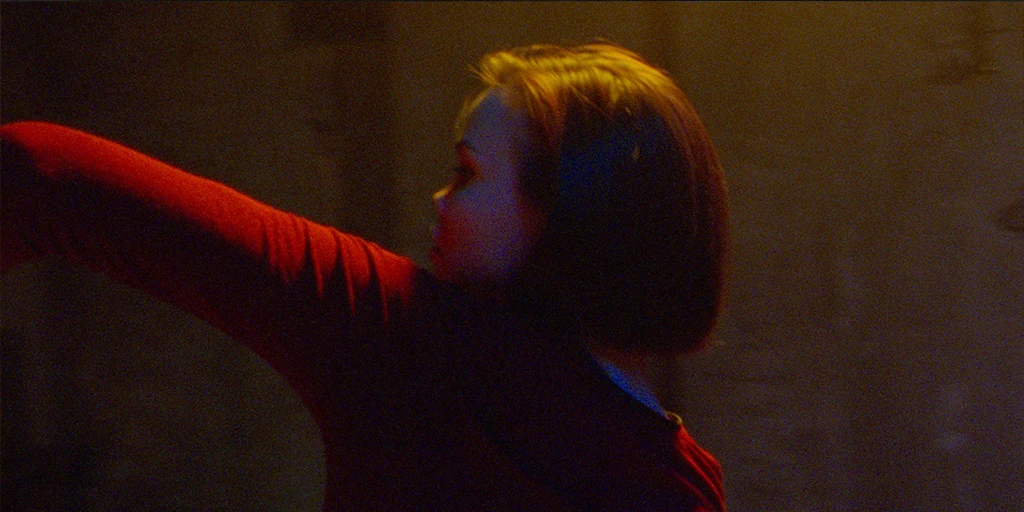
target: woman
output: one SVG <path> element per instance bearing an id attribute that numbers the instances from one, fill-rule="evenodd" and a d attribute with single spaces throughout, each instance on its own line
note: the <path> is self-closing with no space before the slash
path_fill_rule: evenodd
<path id="1" fill-rule="evenodd" d="M 322 430 L 327 466 L 325 509 L 724 510 L 721 468 L 689 437 L 677 416 L 660 408 L 641 361 L 648 353 L 684 353 L 700 348 L 712 329 L 721 305 L 728 237 L 724 185 L 718 160 L 698 116 L 672 81 L 633 53 L 601 43 L 575 48 L 534 46 L 489 54 L 480 62 L 481 91 L 469 99 L 459 122 L 455 181 L 434 196 L 438 219 L 431 256 L 435 276 L 363 240 L 273 209 L 214 182 L 188 174 L 99 137 L 46 123 L 16 123 L 3 127 L 3 268 L 49 254 L 62 254 L 183 308 L 221 329 L 266 359 L 300 395 Z"/>

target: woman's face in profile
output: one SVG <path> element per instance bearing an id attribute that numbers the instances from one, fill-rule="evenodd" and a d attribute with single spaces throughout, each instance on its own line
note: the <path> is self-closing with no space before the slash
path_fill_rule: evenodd
<path id="1" fill-rule="evenodd" d="M 438 278 L 460 285 L 474 293 L 500 297 L 513 272 L 518 269 L 538 238 L 543 222 L 543 214 L 520 194 L 518 186 L 520 159 L 515 141 L 520 140 L 525 123 L 521 114 L 506 107 L 498 94 L 492 91 L 480 101 L 469 117 L 461 140 L 457 145 L 458 164 L 453 181 L 433 196 L 437 216 L 430 258 Z"/>

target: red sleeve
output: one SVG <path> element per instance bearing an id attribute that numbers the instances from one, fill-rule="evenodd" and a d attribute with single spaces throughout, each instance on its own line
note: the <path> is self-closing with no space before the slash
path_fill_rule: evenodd
<path id="1" fill-rule="evenodd" d="M 184 172 L 118 144 L 75 130 L 41 122 L 23 122 L 0 126 L 2 145 L 2 269 L 54 253 L 90 267 L 198 316 L 253 349 L 300 388 L 322 350 L 336 352 L 344 347 L 316 347 L 320 344 L 367 343 L 403 315 L 417 268 L 410 262 L 361 239 L 272 208 L 220 184 Z"/>

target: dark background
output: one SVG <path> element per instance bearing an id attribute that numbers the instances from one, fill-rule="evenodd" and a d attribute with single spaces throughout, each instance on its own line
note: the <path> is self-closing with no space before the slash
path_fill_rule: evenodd
<path id="1" fill-rule="evenodd" d="M 431 217 L 429 198 L 453 163 L 451 123 L 473 80 L 468 67 L 489 50 L 536 42 L 581 43 L 603 36 L 635 50 L 669 70 L 692 99 L 718 145 L 731 186 L 737 254 L 730 303 L 713 349 L 686 361 L 659 361 L 658 378 L 666 404 L 683 414 L 691 433 L 723 462 L 731 511 L 834 510 L 1024 511 L 1024 236 L 1005 209 L 1024 200 L 1024 3 L 465 3 L 103 3 L 2 3 L 1 120 L 38 119 L 60 122 L 111 138 L 199 174 L 225 182 L 268 203 L 356 232 L 425 263 Z M 323 484 L 322 446 L 308 412 L 265 363 L 191 316 L 83 270 L 50 260 L 16 270 L 2 279 L 2 497 L 4 510 L 318 510 Z"/>

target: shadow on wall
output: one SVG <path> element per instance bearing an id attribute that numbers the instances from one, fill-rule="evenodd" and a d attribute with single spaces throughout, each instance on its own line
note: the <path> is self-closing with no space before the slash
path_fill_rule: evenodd
<path id="1" fill-rule="evenodd" d="M 1024 233 L 1024 189 L 1022 189 L 1019 196 L 1015 201 L 999 210 L 996 217 L 996 222 L 1002 229 L 1014 232 Z"/>

